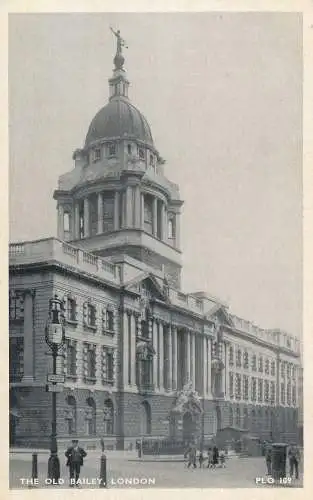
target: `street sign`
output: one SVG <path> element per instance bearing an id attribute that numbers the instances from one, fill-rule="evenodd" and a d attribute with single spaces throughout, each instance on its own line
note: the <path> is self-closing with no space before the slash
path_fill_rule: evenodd
<path id="1" fill-rule="evenodd" d="M 65 375 L 63 374 L 47 374 L 47 381 L 51 383 L 64 383 L 65 381 Z"/>
<path id="2" fill-rule="evenodd" d="M 56 393 L 63 392 L 63 386 L 61 385 L 46 385 L 46 392 L 54 392 Z"/>

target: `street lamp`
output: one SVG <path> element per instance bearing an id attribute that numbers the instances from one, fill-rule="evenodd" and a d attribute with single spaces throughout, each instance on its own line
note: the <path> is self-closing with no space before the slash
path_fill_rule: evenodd
<path id="1" fill-rule="evenodd" d="M 53 372 L 50 380 L 53 385 L 49 387 L 52 392 L 52 416 L 51 429 L 50 456 L 48 462 L 48 478 L 53 480 L 53 484 L 57 484 L 60 477 L 60 464 L 57 452 L 56 407 L 57 376 L 56 367 L 56 362 L 59 351 L 61 350 L 65 342 L 64 311 L 63 303 L 56 294 L 49 302 L 49 315 L 45 331 L 45 340 L 52 352 L 53 366 Z"/>

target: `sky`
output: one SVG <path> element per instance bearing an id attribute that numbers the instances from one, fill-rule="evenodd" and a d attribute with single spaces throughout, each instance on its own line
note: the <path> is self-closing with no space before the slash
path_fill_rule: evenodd
<path id="1" fill-rule="evenodd" d="M 203 290 L 228 303 L 231 312 L 254 322 L 264 328 L 280 328 L 301 337 L 302 323 L 302 24 L 300 15 L 293 13 L 207 13 L 104 14 L 14 14 L 9 18 L 9 70 L 10 240 L 17 241 L 56 236 L 56 204 L 52 197 L 59 176 L 73 168 L 72 152 L 83 145 L 90 122 L 96 113 L 108 101 L 108 80 L 112 75 L 115 41 L 109 27 L 119 29 L 127 42 L 125 67 L 131 84 L 129 98 L 146 117 L 151 127 L 155 145 L 162 157 L 166 159 L 165 172 L 168 178 L 179 185 L 184 202 L 182 219 L 183 291 L 188 292 Z"/>

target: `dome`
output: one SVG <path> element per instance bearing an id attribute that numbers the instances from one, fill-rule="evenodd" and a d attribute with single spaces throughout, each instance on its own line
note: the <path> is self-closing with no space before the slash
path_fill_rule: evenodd
<path id="1" fill-rule="evenodd" d="M 131 104 L 128 100 L 119 98 L 117 99 L 113 99 L 96 114 L 91 123 L 86 137 L 85 146 L 87 146 L 91 143 L 100 139 L 122 137 L 131 137 L 145 142 L 153 146 L 153 140 L 149 124 L 145 118 L 136 107 Z"/>

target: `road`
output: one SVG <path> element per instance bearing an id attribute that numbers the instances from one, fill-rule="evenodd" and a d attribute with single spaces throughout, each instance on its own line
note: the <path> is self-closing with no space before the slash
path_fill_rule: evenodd
<path id="1" fill-rule="evenodd" d="M 184 463 L 176 460 L 170 461 L 166 459 L 152 460 L 139 460 L 134 457 L 108 455 L 107 466 L 107 488 L 114 488 L 230 488 L 273 487 L 273 485 L 266 482 L 266 471 L 264 459 L 260 458 L 247 458 L 243 459 L 235 458 L 227 461 L 226 468 L 213 470 L 206 469 L 187 469 Z M 30 486 L 22 485 L 21 479 L 31 478 L 31 454 L 20 454 L 16 453 L 10 456 L 10 488 L 26 488 Z M 82 485 L 82 488 L 100 488 L 97 480 L 100 476 L 100 459 L 99 454 L 94 452 L 89 454 L 82 469 L 80 478 L 86 480 L 90 483 Z M 39 484 L 36 488 L 69 488 L 68 469 L 65 465 L 65 457 L 60 455 L 61 467 L 61 479 L 64 484 L 57 486 L 45 485 L 48 455 L 38 455 L 38 478 Z M 299 481 L 294 480 L 287 486 L 302 487 L 302 473 Z M 261 478 L 257 483 L 256 478 Z M 93 481 L 94 485 L 90 484 Z"/>

